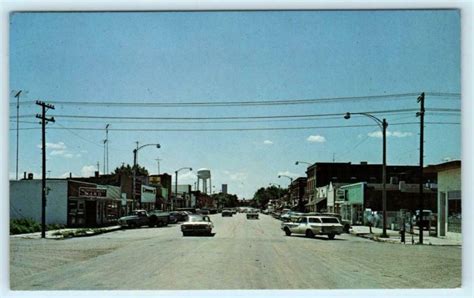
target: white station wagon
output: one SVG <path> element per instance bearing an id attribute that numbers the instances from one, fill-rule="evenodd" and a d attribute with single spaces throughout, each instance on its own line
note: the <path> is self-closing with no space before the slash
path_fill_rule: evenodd
<path id="1" fill-rule="evenodd" d="M 336 235 L 340 235 L 343 231 L 343 226 L 338 219 L 339 218 L 328 216 L 302 216 L 291 221 L 287 222 L 282 222 L 281 228 L 288 237 L 293 233 L 296 234 L 303 234 L 307 237 L 313 238 L 316 235 L 327 235 L 329 239 L 334 239 Z"/>

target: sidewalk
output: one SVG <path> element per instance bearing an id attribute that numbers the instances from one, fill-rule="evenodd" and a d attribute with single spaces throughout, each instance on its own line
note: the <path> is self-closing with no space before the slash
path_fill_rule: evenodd
<path id="1" fill-rule="evenodd" d="M 376 241 L 403 244 L 410 245 L 419 243 L 419 232 L 416 228 L 413 235 L 413 244 L 412 241 L 412 234 L 405 232 L 405 243 L 401 243 L 401 236 L 399 230 L 395 230 L 387 229 L 386 231 L 389 238 L 381 238 L 380 236 L 383 232 L 381 228 L 372 228 L 372 235 L 368 226 L 353 226 L 350 231 L 351 234 Z M 462 234 L 458 233 L 452 233 L 448 232 L 446 237 L 437 237 L 428 235 L 428 231 L 424 231 L 423 236 L 423 245 L 454 246 L 462 246 Z"/>
<path id="2" fill-rule="evenodd" d="M 96 228 L 68 228 L 57 230 L 52 230 L 46 231 L 45 236 L 46 239 L 56 239 L 56 240 L 60 239 L 69 238 L 62 236 L 70 232 L 75 235 L 71 237 L 84 237 L 97 235 L 118 230 L 121 228 L 118 224 L 117 226 L 112 226 Z M 11 238 L 38 239 L 42 238 L 41 237 L 41 232 L 36 232 L 34 233 L 24 234 L 10 235 Z M 77 234 L 78 231 L 82 231 L 85 233 Z"/>

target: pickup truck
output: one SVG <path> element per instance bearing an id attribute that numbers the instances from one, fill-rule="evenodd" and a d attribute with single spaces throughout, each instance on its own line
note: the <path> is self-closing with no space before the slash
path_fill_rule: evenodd
<path id="1" fill-rule="evenodd" d="M 160 226 L 166 226 L 169 221 L 169 213 L 163 212 L 157 212 L 153 211 L 149 213 L 144 210 L 133 210 L 131 215 L 119 218 L 118 222 L 121 227 L 137 228 L 143 226 L 148 225 L 149 227 Z"/>

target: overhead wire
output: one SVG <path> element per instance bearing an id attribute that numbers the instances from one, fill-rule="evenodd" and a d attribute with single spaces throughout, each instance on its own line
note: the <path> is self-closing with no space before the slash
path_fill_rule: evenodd
<path id="1" fill-rule="evenodd" d="M 334 103 L 338 102 L 355 101 L 380 100 L 384 100 L 396 98 L 400 99 L 402 98 L 411 99 L 410 97 L 418 96 L 420 93 L 414 92 L 409 93 L 386 94 L 378 95 L 357 96 L 335 97 L 326 97 L 320 98 L 298 99 L 274 100 L 255 100 L 233 101 L 210 101 L 176 102 L 161 102 L 157 99 L 147 102 L 142 102 L 138 100 L 121 101 L 117 100 L 110 101 L 90 100 L 65 100 L 61 101 L 57 100 L 48 100 L 49 104 L 60 105 L 102 106 L 113 107 L 204 107 L 235 106 L 257 106 L 288 105 L 311 104 L 327 103 L 330 102 Z M 459 97 L 460 93 L 434 92 L 426 92 L 427 95 L 438 97 Z M 24 101 L 20 104 L 30 104 L 35 103 L 35 101 Z M 10 102 L 10 104 L 15 104 L 17 103 Z"/>
<path id="2" fill-rule="evenodd" d="M 169 132 L 202 132 L 235 131 L 265 131 L 288 130 L 296 130 L 319 129 L 351 128 L 364 127 L 372 127 L 377 125 L 375 124 L 366 124 L 364 125 L 344 125 L 322 126 L 313 126 L 291 127 L 267 127 L 245 128 L 113 128 L 108 131 L 144 131 Z M 103 131 L 103 128 L 91 127 L 68 127 L 69 130 L 98 131 Z M 458 122 L 425 122 L 425 124 L 457 125 L 461 124 Z M 418 125 L 420 122 L 406 122 L 402 123 L 391 123 L 390 126 L 405 125 Z M 22 128 L 19 130 L 31 130 L 40 129 L 40 127 L 30 127 L 26 128 Z M 65 128 L 51 127 L 49 129 L 63 129 Z M 17 130 L 13 128 L 12 130 Z"/>

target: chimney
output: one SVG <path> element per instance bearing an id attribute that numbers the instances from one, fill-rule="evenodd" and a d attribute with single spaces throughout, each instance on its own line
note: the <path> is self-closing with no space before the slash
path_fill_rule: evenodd
<path id="1" fill-rule="evenodd" d="M 69 173 L 69 178 L 73 179 L 72 178 L 72 172 Z"/>
<path id="2" fill-rule="evenodd" d="M 28 173 L 28 180 L 33 180 L 33 173 Z"/>
<path id="3" fill-rule="evenodd" d="M 94 177 L 97 178 L 99 177 L 99 171 L 95 171 L 94 173 Z"/>
<path id="4" fill-rule="evenodd" d="M 27 173 L 25 170 L 23 180 L 26 180 L 27 178 Z"/>
<path id="5" fill-rule="evenodd" d="M 361 160 L 360 165 L 366 165 L 369 163 L 366 161 L 362 161 Z"/>

